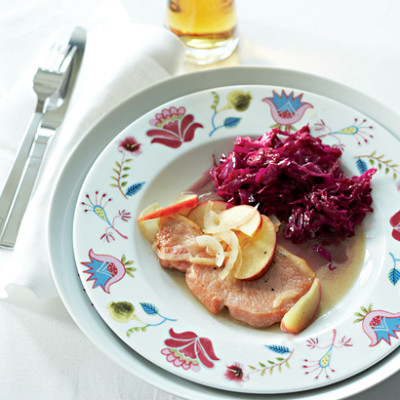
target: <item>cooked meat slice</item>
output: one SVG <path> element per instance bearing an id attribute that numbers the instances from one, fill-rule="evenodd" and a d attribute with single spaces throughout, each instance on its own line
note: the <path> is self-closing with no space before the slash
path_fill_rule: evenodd
<path id="1" fill-rule="evenodd" d="M 198 225 L 189 219 L 181 215 L 174 215 L 165 218 L 161 218 L 159 224 L 159 230 L 155 237 L 153 244 L 153 248 L 159 259 L 160 264 L 166 268 L 174 268 L 184 272 L 193 264 L 187 259 L 190 257 L 204 257 L 211 258 L 204 247 L 197 245 L 196 237 L 202 235 L 202 231 Z"/>
<path id="2" fill-rule="evenodd" d="M 275 257 L 269 270 L 260 278 L 254 281 L 241 281 L 229 276 L 223 280 L 219 279 L 220 270 L 197 265 L 190 266 L 186 271 L 186 283 L 191 291 L 209 311 L 216 314 L 226 306 L 233 318 L 255 327 L 265 327 L 280 321 L 284 315 L 309 289 L 315 277 L 315 273 L 310 268 L 304 260 L 287 251 L 282 246 L 277 246 Z"/>

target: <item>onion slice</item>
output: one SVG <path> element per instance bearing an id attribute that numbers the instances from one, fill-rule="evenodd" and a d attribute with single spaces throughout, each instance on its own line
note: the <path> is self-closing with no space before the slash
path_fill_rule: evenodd
<path id="1" fill-rule="evenodd" d="M 196 241 L 201 247 L 205 247 L 208 254 L 215 256 L 215 262 L 218 267 L 222 267 L 225 257 L 225 255 L 224 250 L 221 244 L 215 237 L 208 235 L 202 235 L 196 237 Z"/>
<path id="2" fill-rule="evenodd" d="M 225 279 L 231 272 L 237 264 L 241 260 L 240 253 L 240 248 L 239 241 L 237 236 L 234 232 L 230 230 L 219 232 L 214 235 L 215 238 L 226 243 L 230 247 L 229 255 L 224 268 L 221 272 L 220 277 L 221 279 Z"/>
<path id="3" fill-rule="evenodd" d="M 154 251 L 156 252 L 157 257 L 163 260 L 170 261 L 189 261 L 192 256 L 190 252 L 180 253 L 181 254 L 173 253 L 169 253 L 158 249 L 154 247 Z"/>

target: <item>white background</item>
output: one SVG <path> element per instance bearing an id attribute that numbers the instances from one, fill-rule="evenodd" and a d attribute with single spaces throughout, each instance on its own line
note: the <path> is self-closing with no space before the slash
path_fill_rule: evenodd
<path id="1" fill-rule="evenodd" d="M 232 65 L 259 65 L 291 68 L 327 77 L 355 88 L 376 99 L 395 111 L 400 109 L 400 1 L 340 0 L 333 1 L 305 0 L 301 1 L 237 0 L 241 40 L 239 51 L 229 59 L 213 67 Z M 75 325 L 59 299 L 38 302 L 33 295 L 17 287 L 8 300 L 0 301 L 0 398 L 5 400 L 18 399 L 131 399 L 177 400 L 177 398 L 138 379 L 110 360 L 91 344 Z M 36 67 L 33 61 L 44 32 L 53 30 L 73 20 L 77 22 L 102 2 L 91 0 L 72 1 L 50 0 L 0 0 L 0 109 Z M 134 22 L 143 22 L 160 26 L 164 25 L 165 0 L 120 0 Z M 398 399 L 399 373 L 353 399 Z M 180 73 L 207 68 L 185 64 Z M 7 136 L 12 132 L 0 132 L 0 146 L 7 146 Z M 6 174 L 4 168 L 0 171 L 1 187 Z M 30 116 L 23 116 L 21 123 L 22 127 Z M 141 38 L 131 38 L 133 46 Z M 5 160 L 0 160 L 0 169 L 4 166 Z M 25 256 L 29 263 L 29 253 Z"/>

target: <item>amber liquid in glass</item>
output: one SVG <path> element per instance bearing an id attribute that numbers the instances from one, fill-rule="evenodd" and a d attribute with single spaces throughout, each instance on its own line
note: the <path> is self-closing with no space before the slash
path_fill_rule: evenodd
<path id="1" fill-rule="evenodd" d="M 169 0 L 167 10 L 167 24 L 170 30 L 178 36 L 187 47 L 200 50 L 209 50 L 221 48 L 235 41 L 229 51 L 230 54 L 237 45 L 236 30 L 237 21 L 234 0 Z"/>

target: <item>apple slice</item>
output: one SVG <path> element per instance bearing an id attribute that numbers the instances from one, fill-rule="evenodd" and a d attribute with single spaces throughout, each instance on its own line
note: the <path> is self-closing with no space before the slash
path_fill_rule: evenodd
<path id="1" fill-rule="evenodd" d="M 138 224 L 142 234 L 148 241 L 152 243 L 156 234 L 159 229 L 159 218 L 154 218 L 154 219 L 139 221 Z M 157 202 L 149 205 L 140 213 L 139 217 L 152 213 L 161 209 L 160 204 Z"/>
<path id="2" fill-rule="evenodd" d="M 196 194 L 187 192 L 182 192 L 184 193 L 179 194 L 174 200 L 172 204 L 182 203 L 182 202 L 193 199 L 194 196 L 197 196 L 197 201 L 198 197 Z M 182 210 L 182 211 L 178 213 L 185 216 L 187 216 L 192 209 L 192 208 L 197 206 L 198 204 L 198 200 L 196 204 L 192 207 Z"/>
<path id="3" fill-rule="evenodd" d="M 199 225 L 202 230 L 204 229 L 204 221 L 205 215 L 208 210 L 211 210 L 217 213 L 219 213 L 224 210 L 225 210 L 229 203 L 222 201 L 215 200 L 213 201 L 209 201 L 203 202 L 199 204 L 195 207 L 188 213 L 187 217 Z"/>
<path id="4" fill-rule="evenodd" d="M 259 229 L 261 227 L 262 221 L 261 215 L 256 208 L 246 205 L 241 205 L 229 208 L 222 211 L 218 214 L 210 210 L 206 210 L 204 233 L 216 233 L 227 230 L 239 230 L 249 236 L 253 236 Z"/>
<path id="5" fill-rule="evenodd" d="M 141 216 L 138 220 L 138 222 L 149 220 L 157 218 L 164 217 L 175 214 L 182 214 L 193 208 L 197 205 L 198 201 L 198 195 L 194 194 L 188 194 L 185 198 L 177 202 L 165 207 L 159 209 Z"/>
<path id="6" fill-rule="evenodd" d="M 256 212 L 245 222 L 239 225 L 235 228 L 233 228 L 242 232 L 248 236 L 252 237 L 260 230 L 263 223 L 263 221 L 262 217 L 260 213 L 257 209 L 254 209 Z"/>
<path id="7" fill-rule="evenodd" d="M 234 278 L 242 280 L 255 280 L 262 276 L 268 269 L 274 257 L 277 243 L 277 240 L 275 226 L 268 217 L 261 215 L 262 221 L 261 227 L 256 234 L 252 237 L 242 234 L 238 234 L 242 257 L 242 262 L 240 268 L 234 271 Z"/>
<path id="8" fill-rule="evenodd" d="M 298 333 L 308 327 L 314 319 L 316 317 L 321 299 L 321 284 L 318 278 L 315 278 L 308 292 L 300 298 L 290 310 L 286 313 L 281 321 L 280 327 L 282 331 L 290 333 Z"/>

